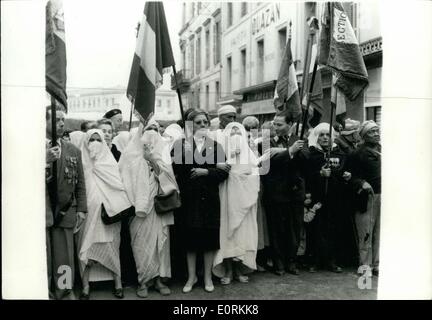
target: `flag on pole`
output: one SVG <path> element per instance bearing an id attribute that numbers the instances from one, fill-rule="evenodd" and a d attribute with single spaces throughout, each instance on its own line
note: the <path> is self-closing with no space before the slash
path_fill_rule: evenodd
<path id="1" fill-rule="evenodd" d="M 318 66 L 316 73 L 313 87 L 312 92 L 310 98 L 311 103 L 309 108 L 309 112 L 312 116 L 314 108 L 321 114 L 323 114 L 323 95 L 322 86 L 321 71 Z M 306 106 L 310 88 L 315 61 L 318 59 L 318 48 L 317 33 L 313 37 L 311 49 L 310 60 L 305 63 L 309 63 L 309 67 L 305 70 L 309 73 L 304 76 L 307 77 L 306 86 L 305 90 L 303 90 L 302 105 Z M 315 30 L 316 33 L 319 29 L 318 24 L 318 19 L 315 17 L 310 17 L 307 21 L 310 28 Z"/>
<path id="2" fill-rule="evenodd" d="M 46 52 L 45 56 L 46 82 L 46 91 L 67 109 L 66 78 L 66 53 L 65 38 L 64 15 L 62 0 L 48 0 L 46 7 Z"/>
<path id="3" fill-rule="evenodd" d="M 359 95 L 368 85 L 368 77 L 367 70 L 362 55 L 360 51 L 359 44 L 347 15 L 340 2 L 335 2 L 326 5 L 322 23 L 320 59 L 320 63 L 325 65 L 331 69 L 336 76 L 335 81 L 335 86 L 351 101 L 356 99 Z"/>
<path id="4" fill-rule="evenodd" d="M 296 73 L 293 61 L 291 49 L 291 38 L 289 38 L 284 53 L 274 94 L 274 105 L 276 109 L 276 113 L 279 115 L 291 115 L 293 120 L 302 114 L 301 109 L 299 91 L 298 89 Z"/>
<path id="5" fill-rule="evenodd" d="M 137 41 L 131 71 L 127 88 L 127 97 L 134 105 L 135 109 L 143 119 L 147 119 L 150 113 L 154 112 L 155 98 L 155 90 L 162 84 L 163 78 L 163 69 L 175 65 L 163 6 L 163 2 L 146 2 L 142 19 L 139 27 Z"/>

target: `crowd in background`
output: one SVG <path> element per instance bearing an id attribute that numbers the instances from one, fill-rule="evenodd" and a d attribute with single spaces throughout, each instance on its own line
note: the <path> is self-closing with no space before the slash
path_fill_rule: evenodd
<path id="1" fill-rule="evenodd" d="M 123 123 L 121 110 L 111 110 L 100 120 L 82 122 L 81 131 L 65 132 L 63 110 L 56 110 L 58 146 L 52 147 L 51 111 L 47 107 L 46 164 L 46 224 L 49 290 L 51 298 L 62 299 L 73 297 L 73 287 L 76 282 L 81 282 L 81 299 L 90 299 L 90 282 L 112 280 L 114 297 L 123 298 L 123 285 L 137 285 L 136 295 L 143 298 L 148 296 L 148 289 L 152 287 L 163 295 L 170 295 L 169 283 L 174 279 L 185 281 L 182 292 L 189 293 L 201 277 L 205 291 L 213 292 L 215 278 L 222 285 L 229 285 L 234 281 L 248 283 L 255 272 L 272 272 L 281 276 L 288 272 L 298 276 L 301 270 L 312 272 L 324 270 L 340 273 L 346 268 L 359 267 L 358 272 L 379 273 L 379 249 L 381 170 L 381 151 L 379 126 L 373 121 L 362 122 L 348 119 L 333 128 L 323 122 L 312 128 L 306 128 L 301 140 L 302 127 L 292 117 L 276 114 L 273 120 L 261 124 L 256 117 L 248 116 L 239 124 L 235 107 L 229 105 L 219 108 L 217 118 L 211 119 L 206 112 L 198 109 L 186 109 L 185 120 L 163 128 L 153 117 L 128 131 L 119 131 Z M 71 267 L 70 286 L 63 286 L 61 266 Z M 57 171 L 55 180 L 53 172 L 55 162 Z"/>

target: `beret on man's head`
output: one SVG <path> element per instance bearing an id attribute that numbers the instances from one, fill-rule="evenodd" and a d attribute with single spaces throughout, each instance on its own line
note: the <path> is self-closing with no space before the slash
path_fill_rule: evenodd
<path id="1" fill-rule="evenodd" d="M 218 112 L 218 116 L 222 115 L 223 114 L 233 113 L 237 113 L 236 108 L 234 106 L 230 105 L 226 105 L 219 108 Z"/>
<path id="2" fill-rule="evenodd" d="M 360 136 L 363 138 L 366 133 L 370 131 L 370 130 L 375 128 L 379 128 L 377 124 L 372 120 L 366 120 L 368 121 L 364 121 L 360 127 L 359 132 Z"/>
<path id="3" fill-rule="evenodd" d="M 341 132 L 342 135 L 349 135 L 359 130 L 360 126 L 360 122 L 349 118 L 345 120 L 345 124 L 344 128 Z"/>
<path id="4" fill-rule="evenodd" d="M 106 114 L 102 117 L 108 119 L 109 119 L 118 114 L 122 114 L 121 110 L 119 109 L 112 109 L 105 113 Z"/>

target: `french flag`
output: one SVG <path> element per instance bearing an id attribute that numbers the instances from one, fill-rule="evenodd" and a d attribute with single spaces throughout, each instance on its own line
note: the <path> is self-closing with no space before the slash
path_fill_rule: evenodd
<path id="1" fill-rule="evenodd" d="M 127 97 L 134 105 L 135 109 L 143 119 L 147 119 L 150 114 L 154 112 L 155 98 L 155 91 L 162 83 L 163 69 L 175 65 L 166 21 L 163 4 L 162 2 L 146 2 L 143 17 L 140 24 L 138 33 L 136 46 L 130 76 L 127 88 Z"/>

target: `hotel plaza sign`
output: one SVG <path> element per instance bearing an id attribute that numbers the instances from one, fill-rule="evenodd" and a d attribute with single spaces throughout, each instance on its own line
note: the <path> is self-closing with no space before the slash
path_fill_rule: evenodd
<path id="1" fill-rule="evenodd" d="M 280 3 L 274 3 L 266 7 L 261 10 L 254 15 L 251 20 L 251 25 L 252 35 L 259 33 L 272 24 L 280 20 Z"/>

